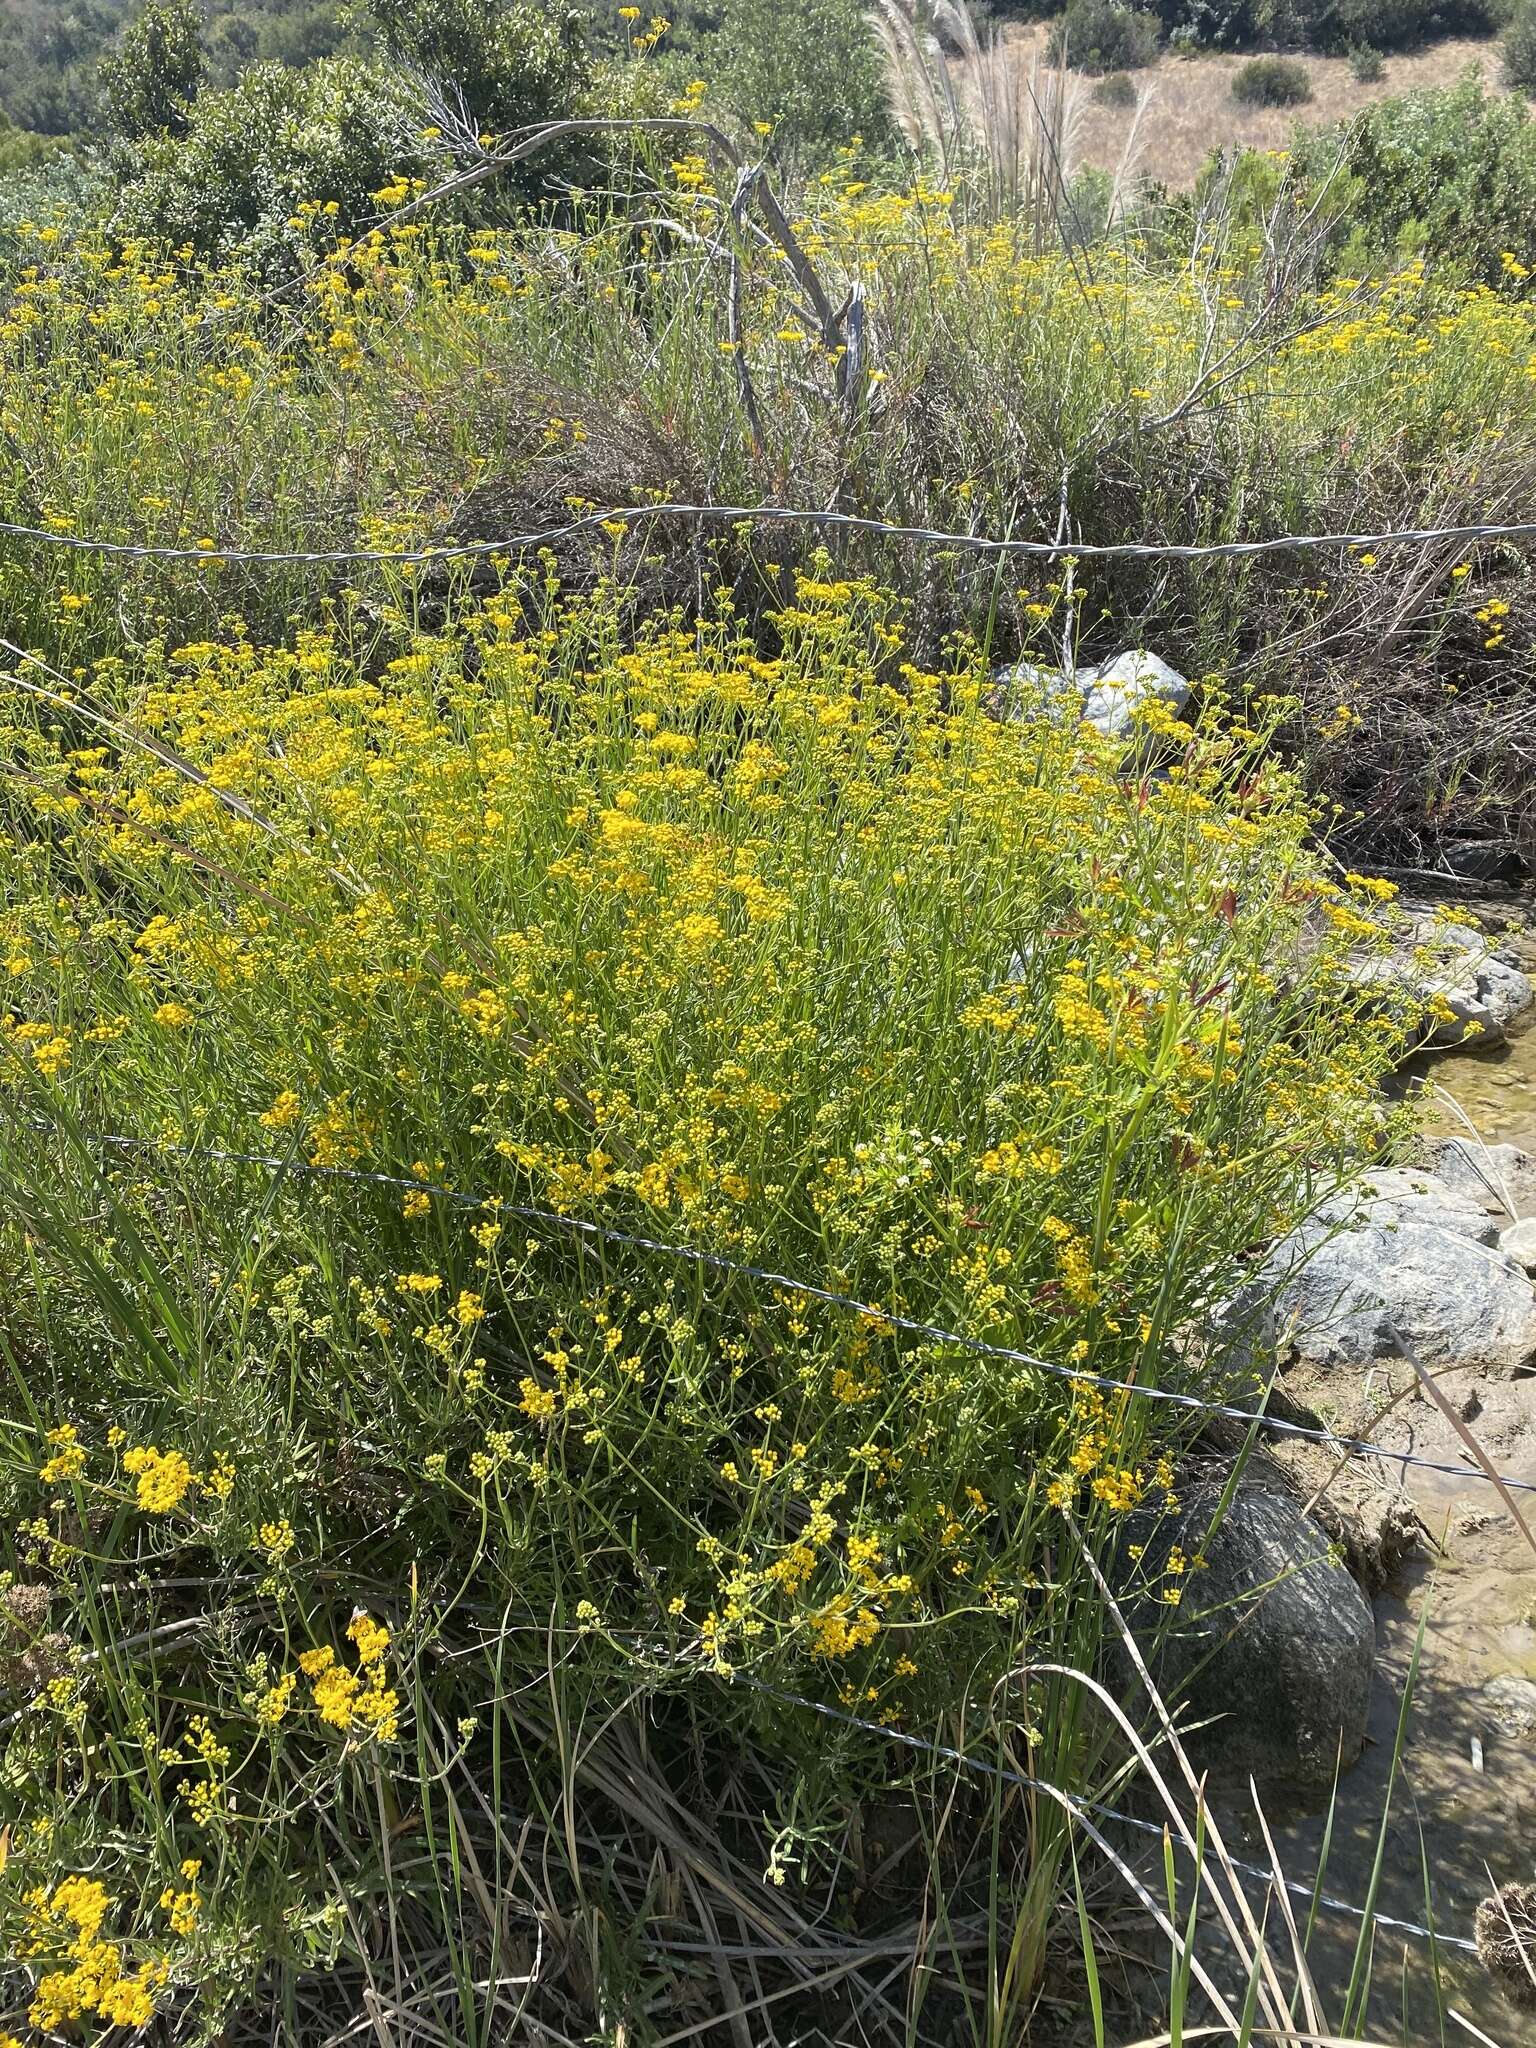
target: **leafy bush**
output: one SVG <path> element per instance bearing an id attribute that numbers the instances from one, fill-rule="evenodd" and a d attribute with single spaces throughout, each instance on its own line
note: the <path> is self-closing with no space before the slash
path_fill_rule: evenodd
<path id="1" fill-rule="evenodd" d="M 1509 85 L 1529 95 L 1536 95 L 1536 0 L 1523 0 L 1523 4 L 1515 11 L 1505 31 L 1501 51 L 1504 78 Z"/>
<path id="2" fill-rule="evenodd" d="M 1385 67 L 1381 52 L 1369 43 L 1353 45 L 1347 52 L 1352 74 L 1358 83 L 1371 84 L 1379 82 L 1384 77 Z"/>
<path id="3" fill-rule="evenodd" d="M 1112 174 L 1098 166 L 1086 165 L 1078 170 L 1067 186 L 1060 209 L 1060 231 L 1068 248 L 1089 247 L 1103 238 L 1111 218 L 1115 195 L 1115 182 Z"/>
<path id="4" fill-rule="evenodd" d="M 103 120 L 111 137 L 127 144 L 160 135 L 184 136 L 188 129 L 191 109 L 204 79 L 204 58 L 199 17 L 191 0 L 147 0 L 122 36 L 119 47 L 102 58 L 99 68 Z"/>
<path id="5" fill-rule="evenodd" d="M 790 166 L 824 164 L 857 134 L 876 153 L 893 147 L 897 139 L 889 108 L 882 58 L 859 0 L 726 0 L 718 35 L 711 48 L 710 81 L 725 103 L 747 124 L 768 124 L 774 156 Z"/>
<path id="6" fill-rule="evenodd" d="M 1067 63 L 1087 73 L 1103 73 L 1140 68 L 1152 62 L 1157 52 L 1158 32 L 1156 17 L 1125 0 L 1069 0 L 1065 12 L 1051 34 L 1048 50 L 1051 63 Z"/>
<path id="7" fill-rule="evenodd" d="M 0 1786 L 11 1841 L 0 1940 L 40 1964 L 31 2010 L 147 2019 L 166 1993 L 213 2034 L 229 2007 L 291 2005 L 306 1971 L 306 2026 L 387 1941 L 457 2039 L 473 2039 L 474 2000 L 526 1851 L 554 1922 L 625 1924 L 613 1776 L 637 1738 L 690 1813 L 731 1758 L 740 1867 L 839 1885 L 813 1822 L 878 1800 L 893 1770 L 883 1733 L 840 1738 L 834 1789 L 805 1699 L 996 1745 L 1018 1705 L 1006 1676 L 1025 1662 L 1092 1670 L 1106 1619 L 1074 1534 L 1108 1557 L 1133 1505 L 1162 1506 L 1173 1483 L 1179 1417 L 898 1327 L 899 1314 L 1143 1383 L 1212 1385 L 1179 1336 L 1379 1124 L 1373 1093 L 1394 1035 L 1359 1015 L 1336 966 L 1371 923 L 1372 896 L 1328 879 L 1292 776 L 1260 747 L 1150 711 L 1140 733 L 1179 762 L 1166 782 L 1123 776 L 1118 747 L 1046 718 L 988 716 L 989 663 L 971 648 L 943 675 L 902 664 L 900 609 L 822 567 L 790 596 L 768 661 L 725 611 L 696 632 L 662 620 L 627 642 L 600 601 L 532 630 L 516 586 L 436 639 L 339 619 L 267 648 L 238 633 L 97 668 L 94 696 L 160 751 L 80 735 L 14 699 L 0 911 L 11 997 L 0 1053 L 11 1103 L 0 1154 L 8 1345 L 29 1360 L 25 1398 L 0 1419 L 1 1536 L 7 1688 L 33 1709 Z M 1070 1680 L 1029 1686 L 1038 1774 L 1075 1790 L 1097 1769 Z M 1029 1912 L 1048 1921 L 1064 1831 L 1033 1825 L 1002 1888 L 1032 1981 Z M 680 1243 L 833 1288 L 855 1308 L 583 1234 L 583 1225 Z M 595 1961 L 571 1933 L 529 1995 L 589 2035 Z M 113 1969 L 78 1971 L 77 1926 L 88 1899 Z M 763 1771 L 801 1834 L 760 1822 Z M 401 1849 L 407 1814 L 452 1857 Z M 1140 1589 L 1178 1604 L 1183 1561 Z M 132 1141 L 99 1159 L 86 1132 Z"/>
<path id="8" fill-rule="evenodd" d="M 587 78 L 582 13 L 570 0 L 365 0 L 387 57 L 396 65 L 427 78 L 446 91 L 451 106 L 462 106 L 474 128 L 499 134 L 570 112 Z M 524 190 L 532 190 L 549 173 L 547 163 L 524 173 Z"/>
<path id="9" fill-rule="evenodd" d="M 1300 62 L 1280 56 L 1261 56 L 1244 63 L 1234 74 L 1231 86 L 1232 97 L 1245 105 L 1275 108 L 1294 106 L 1307 102 L 1314 96 L 1309 74 Z"/>
<path id="10" fill-rule="evenodd" d="M 120 231 L 217 261 L 236 254 L 266 275 L 281 275 L 307 255 L 317 216 L 334 235 L 349 235 L 409 194 L 409 179 L 446 160 L 424 138 L 418 80 L 429 77 L 450 112 L 464 110 L 473 128 L 513 129 L 575 110 L 588 76 L 577 19 L 570 9 L 492 6 L 487 0 L 418 5 L 415 0 L 377 0 L 374 9 L 387 61 L 371 64 L 349 57 L 328 58 L 293 72 L 274 62 L 254 63 L 232 89 L 194 97 L 202 61 L 189 0 L 154 1 L 107 72 L 109 106 L 119 142 L 111 161 L 123 189 L 116 217 Z M 502 207 L 538 197 L 562 165 L 552 156 L 535 156 L 498 179 L 493 202 Z"/>
<path id="11" fill-rule="evenodd" d="M 229 54 L 223 82 L 233 82 L 238 70 L 251 61 L 277 61 L 295 67 L 345 52 L 367 55 L 372 41 L 367 16 L 355 16 L 332 0 L 283 0 L 275 6 L 269 0 L 252 21 L 240 13 L 215 16 L 215 29 L 222 23 L 234 32 L 225 39 Z M 238 7 L 241 0 L 224 0 L 224 4 Z M 254 49 L 249 42 L 252 29 L 255 37 Z"/>
<path id="12" fill-rule="evenodd" d="M 1334 241 L 1336 260 L 1353 273 L 1418 254 L 1458 275 L 1508 287 L 1524 284 L 1524 268 L 1505 259 L 1530 249 L 1530 223 L 1536 216 L 1536 127 L 1519 98 L 1486 94 L 1475 72 L 1455 86 L 1382 101 L 1359 115 L 1347 129 L 1304 136 L 1295 147 L 1292 174 L 1298 185 L 1316 188 L 1342 168 L 1345 177 L 1328 192 L 1327 203 L 1337 222 Z"/>
<path id="13" fill-rule="evenodd" d="M 1091 91 L 1091 97 L 1095 103 L 1125 109 L 1133 107 L 1137 100 L 1137 90 L 1134 81 L 1127 71 L 1114 71 L 1098 79 Z"/>
<path id="14" fill-rule="evenodd" d="M 119 232 L 217 260 L 236 254 L 264 275 L 277 276 L 306 260 L 311 250 L 309 227 L 318 214 L 337 232 L 351 232 L 382 210 L 376 194 L 424 167 L 419 114 L 402 86 L 354 59 L 336 58 L 296 73 L 276 64 L 258 64 L 230 91 L 204 94 L 192 105 L 184 138 L 154 137 L 140 143 L 120 170 L 124 180 L 115 215 Z"/>

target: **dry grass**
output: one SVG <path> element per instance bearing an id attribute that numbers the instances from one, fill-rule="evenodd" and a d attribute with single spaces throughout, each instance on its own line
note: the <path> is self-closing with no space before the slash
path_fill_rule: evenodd
<path id="1" fill-rule="evenodd" d="M 1231 95 L 1232 74 L 1247 60 L 1244 56 L 1210 53 L 1187 57 L 1166 55 L 1133 77 L 1147 100 L 1139 121 L 1138 169 L 1178 190 L 1190 187 L 1212 147 L 1242 145 L 1264 148 L 1286 147 L 1299 119 L 1308 126 L 1325 126 L 1351 116 L 1374 102 L 1420 88 L 1451 85 L 1470 65 L 1478 66 L 1489 89 L 1502 89 L 1497 42 L 1458 37 L 1419 51 L 1385 58 L 1383 77 L 1372 85 L 1361 84 L 1343 57 L 1300 56 L 1313 85 L 1314 99 L 1301 109 L 1268 109 L 1241 105 Z M 1121 167 L 1134 110 L 1097 105 L 1085 94 L 1075 140 L 1078 160 L 1115 173 Z M 1002 30 L 1003 49 L 1020 72 L 1043 59 L 1051 24 L 1008 24 Z"/>

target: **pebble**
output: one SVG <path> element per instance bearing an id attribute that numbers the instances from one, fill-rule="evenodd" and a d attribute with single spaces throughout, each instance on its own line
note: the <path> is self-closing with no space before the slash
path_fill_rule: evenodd
<path id="1" fill-rule="evenodd" d="M 1505 1674 L 1489 1682 L 1482 1690 L 1482 1702 L 1490 1720 L 1504 1734 L 1514 1737 L 1526 1737 L 1536 1732 L 1536 1683 L 1515 1674 Z"/>

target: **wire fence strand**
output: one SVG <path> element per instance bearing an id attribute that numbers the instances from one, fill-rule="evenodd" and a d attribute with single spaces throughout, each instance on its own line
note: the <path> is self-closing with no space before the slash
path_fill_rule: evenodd
<path id="1" fill-rule="evenodd" d="M 858 533 L 985 556 L 1086 560 L 1216 560 L 1249 558 L 1288 551 L 1334 551 L 1437 543 L 1536 540 L 1536 522 L 1462 524 L 1352 533 L 1305 533 L 1214 543 L 1092 542 L 989 535 L 932 528 L 833 510 L 773 505 L 739 506 L 667 501 L 644 506 L 624 505 L 595 510 L 565 524 L 495 539 L 427 545 L 412 549 L 260 550 L 227 545 L 177 546 L 112 540 L 0 521 L 0 537 L 82 554 L 151 561 L 200 563 L 206 566 L 245 565 L 343 567 L 362 564 L 417 566 L 512 555 L 601 529 L 665 518 L 727 524 L 766 522 Z"/>
<path id="2" fill-rule="evenodd" d="M 764 1695 L 866 1733 L 886 1738 L 902 1747 L 946 1761 L 966 1770 L 1031 1792 L 1042 1789 L 1042 1780 L 970 1755 L 961 1750 L 865 1719 L 807 1696 L 783 1691 L 740 1673 L 732 1673 L 732 1681 Z M 1228 1858 L 1232 1870 L 1270 1886 L 1280 1881 L 1289 1893 L 1334 1911 L 1417 1938 L 1474 1955 L 1478 1952 L 1474 1941 L 1442 1932 L 1430 1926 L 1367 1909 L 1300 1880 L 1285 1878 L 1282 1873 L 1242 1859 Z M 1056 1797 L 1130 1829 L 1161 1839 L 1166 1835 L 1188 1854 L 1188 1845 L 1158 1822 L 1131 1815 L 1101 1801 L 1075 1798 L 1052 1786 Z"/>
<path id="3" fill-rule="evenodd" d="M 161 1154 L 255 1168 L 273 1174 L 427 1194 L 461 1207 L 487 1210 L 593 1243 L 606 1243 L 671 1259 L 853 1313 L 901 1333 L 1027 1368 L 1053 1379 L 1237 1423 L 1245 1427 L 1406 1468 L 1417 1469 L 1536 1495 L 1536 1483 L 1480 1467 L 1433 1459 L 1232 1403 L 1217 1402 L 1173 1388 L 1116 1378 L 890 1310 L 855 1296 L 723 1254 L 485 1194 L 468 1193 L 418 1178 L 346 1167 L 328 1167 L 269 1154 L 174 1145 L 121 1133 L 87 1133 L 84 1142 L 110 1152 Z"/>

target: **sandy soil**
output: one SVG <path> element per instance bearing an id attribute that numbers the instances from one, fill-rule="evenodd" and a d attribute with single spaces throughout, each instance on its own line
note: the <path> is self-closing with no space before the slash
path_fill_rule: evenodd
<path id="1" fill-rule="evenodd" d="M 1310 127 L 1332 124 L 1379 100 L 1419 88 L 1452 84 L 1468 67 L 1478 67 L 1489 89 L 1502 86 L 1497 41 L 1452 38 L 1421 51 L 1385 58 L 1383 79 L 1369 86 L 1357 82 L 1346 58 L 1300 56 L 1312 80 L 1314 99 L 1300 108 L 1272 110 L 1246 107 L 1231 97 L 1231 76 L 1247 59 L 1224 54 L 1166 55 L 1133 77 L 1147 101 L 1137 119 L 1130 110 L 1095 105 L 1090 97 L 1092 80 L 1082 78 L 1073 160 L 1118 171 L 1134 119 L 1131 167 L 1181 190 L 1191 185 L 1211 149 L 1218 146 L 1285 147 L 1299 121 Z M 1049 24 L 1015 24 L 1002 31 L 1010 59 L 1025 72 L 1044 49 Z"/>

